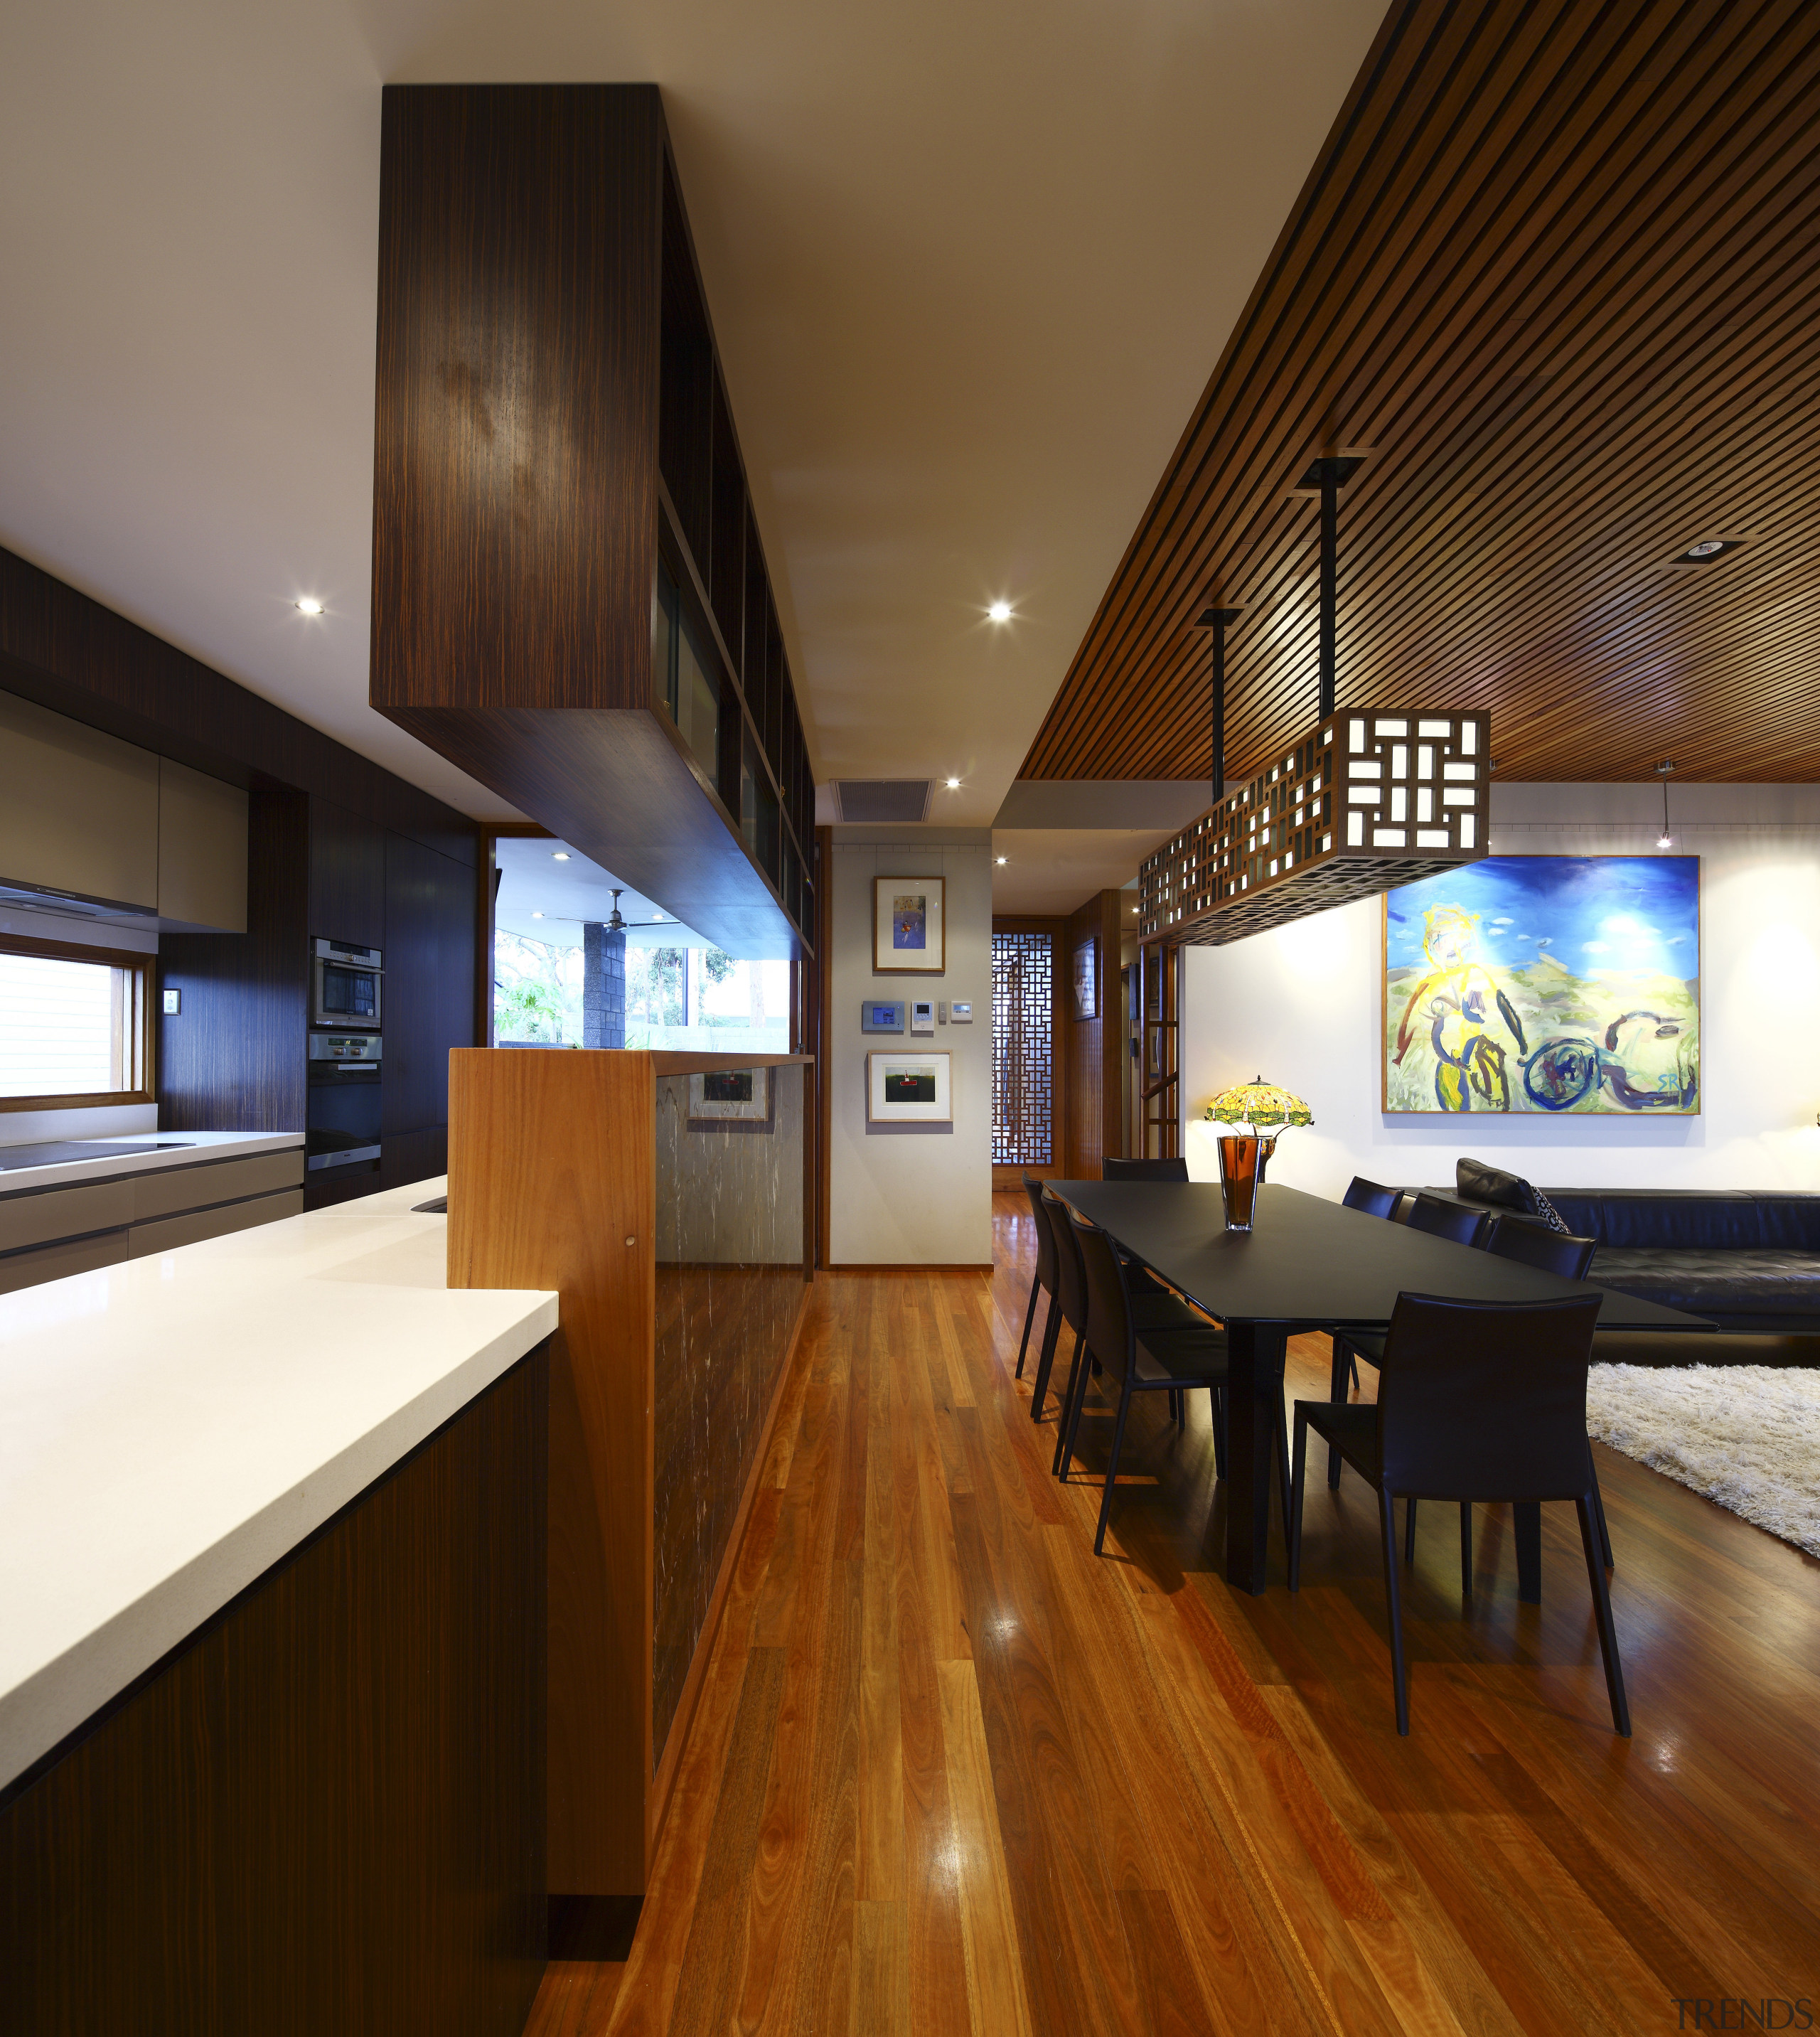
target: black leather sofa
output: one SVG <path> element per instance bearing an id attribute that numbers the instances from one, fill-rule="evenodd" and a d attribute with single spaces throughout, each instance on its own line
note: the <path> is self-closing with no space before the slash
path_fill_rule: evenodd
<path id="1" fill-rule="evenodd" d="M 1720 1334 L 1691 1339 L 1643 1332 L 1603 1332 L 1597 1354 L 1604 1362 L 1820 1364 L 1820 1194 L 1791 1191 L 1546 1189 L 1539 1192 L 1521 1177 L 1463 1159 L 1452 1188 L 1431 1191 L 1483 1209 L 1545 1223 L 1550 1207 L 1567 1231 L 1599 1241 L 1588 1276 L 1595 1282 L 1705 1318 Z"/>

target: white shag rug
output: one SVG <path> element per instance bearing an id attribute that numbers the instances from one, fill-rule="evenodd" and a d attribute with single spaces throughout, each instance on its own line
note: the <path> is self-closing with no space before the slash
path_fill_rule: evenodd
<path id="1" fill-rule="evenodd" d="M 1588 1372 L 1588 1419 L 1590 1434 L 1816 1557 L 1820 1557 L 1820 1370 L 1698 1366 L 1668 1369 L 1595 1363 Z"/>

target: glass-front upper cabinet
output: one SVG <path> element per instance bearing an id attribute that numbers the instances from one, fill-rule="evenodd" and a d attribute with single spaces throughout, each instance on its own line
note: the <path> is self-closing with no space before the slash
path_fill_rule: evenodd
<path id="1" fill-rule="evenodd" d="M 741 815 L 742 831 L 750 853 L 775 884 L 778 881 L 779 801 L 750 728 L 746 730 L 741 777 Z"/>
<path id="2" fill-rule="evenodd" d="M 696 621 L 667 563 L 659 557 L 653 619 L 653 677 L 671 718 L 709 784 L 718 779 L 721 696 L 718 658 L 705 630 Z"/>

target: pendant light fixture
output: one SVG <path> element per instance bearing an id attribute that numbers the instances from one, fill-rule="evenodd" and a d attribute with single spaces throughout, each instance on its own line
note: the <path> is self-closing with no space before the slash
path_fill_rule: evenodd
<path id="1" fill-rule="evenodd" d="M 1363 463 L 1362 455 L 1317 458 L 1293 490 L 1320 502 L 1317 723 L 1247 784 L 1228 793 L 1223 773 L 1225 630 L 1243 610 L 1210 605 L 1195 625 L 1212 629 L 1212 808 L 1142 864 L 1139 874 L 1141 939 L 1216 946 L 1482 858 L 1487 848 L 1490 723 L 1484 713 L 1438 706 L 1337 711 L 1338 495 Z"/>
<path id="2" fill-rule="evenodd" d="M 1669 819 L 1667 784 L 1669 777 L 1676 767 L 1671 760 L 1663 760 L 1656 766 L 1662 783 L 1663 800 L 1663 821 L 1661 831 L 1656 844 L 1659 849 L 1667 851 L 1674 846 Z"/>

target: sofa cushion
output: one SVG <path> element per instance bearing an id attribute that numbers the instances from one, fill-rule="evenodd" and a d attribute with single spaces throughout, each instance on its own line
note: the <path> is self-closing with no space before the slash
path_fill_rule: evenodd
<path id="1" fill-rule="evenodd" d="M 1515 1210 L 1530 1215 L 1537 1212 L 1531 1184 L 1520 1176 L 1472 1158 L 1461 1158 L 1456 1162 L 1456 1194 L 1461 1200 Z"/>
<path id="2" fill-rule="evenodd" d="M 1586 1277 L 1599 1284 L 1693 1313 L 1727 1317 L 1820 1316 L 1820 1254 L 1732 1249 L 1629 1247 L 1600 1245 Z"/>

